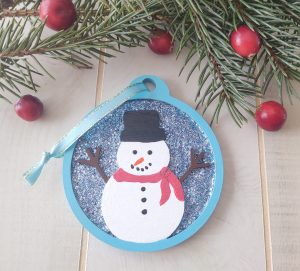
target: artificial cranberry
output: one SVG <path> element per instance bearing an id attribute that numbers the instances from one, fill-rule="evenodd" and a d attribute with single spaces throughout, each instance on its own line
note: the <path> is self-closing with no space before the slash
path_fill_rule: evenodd
<path id="1" fill-rule="evenodd" d="M 256 111 L 255 116 L 257 124 L 263 129 L 269 131 L 276 131 L 280 129 L 286 121 L 287 115 L 285 108 L 280 104 L 274 101 L 269 101 L 261 104 Z"/>
<path id="2" fill-rule="evenodd" d="M 258 33 L 252 30 L 246 25 L 241 25 L 234 31 L 232 33 L 230 37 L 230 42 L 232 47 L 236 53 L 243 57 L 247 58 L 257 54 L 259 52 L 261 45 L 261 41 L 260 37 Z"/>
<path id="3" fill-rule="evenodd" d="M 149 48 L 155 53 L 158 54 L 168 54 L 172 52 L 174 46 L 172 37 L 169 32 L 160 30 L 156 30 L 158 31 L 154 31 L 150 37 L 148 43 Z"/>
<path id="4" fill-rule="evenodd" d="M 46 21 L 46 26 L 52 29 L 57 31 L 61 30 L 65 30 L 72 26 L 76 20 L 77 16 L 75 7 L 72 1 L 70 0 L 43 0 L 40 5 L 39 10 L 39 16 L 42 21 Z"/>
<path id="5" fill-rule="evenodd" d="M 41 116 L 43 112 L 43 104 L 37 97 L 30 95 L 24 95 L 24 96 L 20 98 L 18 102 L 15 104 L 14 109 L 18 116 L 27 121 L 32 121 L 36 120 L 41 117 Z"/>

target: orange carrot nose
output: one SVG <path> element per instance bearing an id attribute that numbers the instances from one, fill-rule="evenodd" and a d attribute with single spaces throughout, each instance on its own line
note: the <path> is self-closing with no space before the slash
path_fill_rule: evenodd
<path id="1" fill-rule="evenodd" d="M 144 160 L 144 158 L 142 157 L 138 159 L 134 164 L 134 166 L 141 164 Z"/>

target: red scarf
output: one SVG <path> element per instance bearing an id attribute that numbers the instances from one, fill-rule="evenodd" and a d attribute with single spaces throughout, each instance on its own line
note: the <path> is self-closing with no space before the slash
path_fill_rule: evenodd
<path id="1" fill-rule="evenodd" d="M 180 182 L 176 176 L 174 174 L 168 167 L 164 167 L 159 173 L 148 175 L 139 176 L 131 174 L 126 172 L 122 169 L 120 169 L 113 175 L 114 179 L 118 182 L 128 182 L 151 183 L 156 183 L 160 181 L 161 179 L 161 183 L 160 185 L 161 189 L 161 193 L 162 193 L 160 201 L 160 205 L 162 205 L 167 202 L 170 196 L 171 191 L 170 186 L 172 186 L 176 197 L 179 201 L 184 201 L 184 193 Z"/>

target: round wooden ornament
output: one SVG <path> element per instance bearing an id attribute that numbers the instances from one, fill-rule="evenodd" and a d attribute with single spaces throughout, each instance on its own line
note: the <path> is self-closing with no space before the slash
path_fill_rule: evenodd
<path id="1" fill-rule="evenodd" d="M 217 140 L 209 126 L 195 110 L 181 101 L 170 96 L 167 85 L 160 79 L 154 76 L 141 76 L 133 81 L 132 84 L 151 82 L 156 87 L 152 90 L 146 90 L 139 93 L 132 98 L 113 110 L 101 119 L 70 148 L 66 152 L 64 156 L 64 185 L 67 198 L 74 213 L 85 228 L 99 239 L 113 246 L 123 249 L 135 251 L 154 251 L 168 248 L 177 245 L 193 235 L 202 227 L 211 215 L 217 204 L 221 191 L 223 179 L 223 165 L 221 153 Z"/>
<path id="2" fill-rule="evenodd" d="M 40 162 L 24 174 L 27 181 L 32 185 L 37 180 L 45 164 L 52 158 L 64 157 L 63 177 L 66 196 L 74 213 L 84 227 L 97 238 L 117 248 L 134 251 L 157 251 L 177 245 L 195 234 L 207 221 L 216 207 L 221 192 L 223 179 L 223 163 L 220 148 L 215 135 L 202 117 L 191 107 L 170 95 L 167 85 L 159 77 L 146 75 L 136 78 L 129 87 L 111 100 L 98 106 L 90 112 L 48 152 L 44 152 Z M 150 82 L 154 89 L 147 87 Z"/>

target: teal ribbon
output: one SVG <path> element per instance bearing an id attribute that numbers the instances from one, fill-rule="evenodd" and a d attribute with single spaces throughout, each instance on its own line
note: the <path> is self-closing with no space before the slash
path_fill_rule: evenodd
<path id="1" fill-rule="evenodd" d="M 65 151 L 69 149 L 77 140 L 91 128 L 101 119 L 108 114 L 128 100 L 132 98 L 137 94 L 143 91 L 147 91 L 148 89 L 144 83 L 137 83 L 129 86 L 112 99 L 103 103 L 96 107 L 91 111 L 67 134 L 59 140 L 57 144 L 53 146 L 50 152 L 44 152 L 42 158 L 39 163 L 23 174 L 24 178 L 32 185 L 36 182 L 41 173 L 44 166 L 51 158 L 60 158 L 64 155 Z"/>

